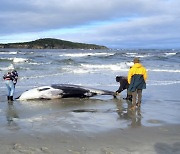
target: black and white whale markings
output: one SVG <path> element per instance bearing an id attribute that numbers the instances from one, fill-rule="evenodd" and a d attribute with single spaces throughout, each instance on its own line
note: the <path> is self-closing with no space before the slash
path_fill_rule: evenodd
<path id="1" fill-rule="evenodd" d="M 18 99 L 21 100 L 26 100 L 43 99 L 51 99 L 66 98 L 70 98 L 74 97 L 75 98 L 79 98 L 92 97 L 98 95 L 114 95 L 114 92 L 112 91 L 103 90 L 86 87 L 81 86 L 77 85 L 65 84 L 53 84 L 50 86 L 45 86 L 34 88 L 24 92 L 20 95 Z"/>

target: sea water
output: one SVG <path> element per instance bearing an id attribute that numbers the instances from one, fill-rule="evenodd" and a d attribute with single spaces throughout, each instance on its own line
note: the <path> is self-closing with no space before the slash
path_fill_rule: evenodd
<path id="1" fill-rule="evenodd" d="M 99 132 L 114 129 L 131 127 L 152 126 L 168 124 L 179 124 L 180 112 L 179 114 L 180 106 L 180 50 L 117 50 L 113 49 L 109 50 L 104 50 L 56 49 L 36 50 L 38 49 L 0 49 L 0 74 L 1 78 L 0 87 L 0 123 L 1 129 L 8 130 L 23 130 L 50 131 L 54 130 L 69 131 Z M 35 87 L 54 84 L 73 84 L 106 90 L 116 91 L 119 87 L 119 83 L 114 80 L 117 75 L 127 76 L 129 68 L 133 65 L 133 57 L 139 57 L 142 64 L 146 67 L 148 74 L 147 85 L 147 89 L 143 90 L 142 104 L 141 108 L 133 112 L 129 110 L 131 103 L 122 98 L 127 96 L 125 90 L 115 99 L 111 96 L 101 96 L 82 99 L 74 98 L 54 100 L 21 101 L 15 100 L 13 104 L 8 104 L 6 99 L 7 91 L 2 76 L 11 68 L 15 68 L 19 74 L 19 78 L 14 97 L 18 97 L 22 92 Z"/>

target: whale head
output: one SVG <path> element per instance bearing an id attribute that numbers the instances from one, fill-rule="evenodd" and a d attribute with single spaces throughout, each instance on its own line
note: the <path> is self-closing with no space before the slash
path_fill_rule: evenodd
<path id="1" fill-rule="evenodd" d="M 17 99 L 22 100 L 26 100 L 41 99 L 54 99 L 61 98 L 62 96 L 63 91 L 61 89 L 57 89 L 53 88 L 50 86 L 41 86 L 43 87 L 34 88 L 27 91 L 23 92 L 19 98 Z"/>

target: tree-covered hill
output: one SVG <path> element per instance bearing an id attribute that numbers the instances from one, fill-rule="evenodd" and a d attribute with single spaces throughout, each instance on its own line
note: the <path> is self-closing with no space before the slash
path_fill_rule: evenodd
<path id="1" fill-rule="evenodd" d="M 16 48 L 33 49 L 107 49 L 107 47 L 93 44 L 78 43 L 69 41 L 62 40 L 58 39 L 48 38 L 43 38 L 45 39 L 40 39 L 33 41 L 28 42 L 14 43 L 0 44 L 0 48 Z"/>

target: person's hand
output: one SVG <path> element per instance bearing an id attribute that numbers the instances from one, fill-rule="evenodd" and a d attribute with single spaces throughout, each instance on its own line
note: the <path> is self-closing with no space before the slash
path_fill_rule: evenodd
<path id="1" fill-rule="evenodd" d="M 117 92 L 115 92 L 114 95 L 115 96 L 119 95 L 119 93 Z"/>
<path id="2" fill-rule="evenodd" d="M 113 93 L 114 98 L 117 98 L 117 96 L 119 93 L 118 92 L 114 92 L 114 95 Z"/>

